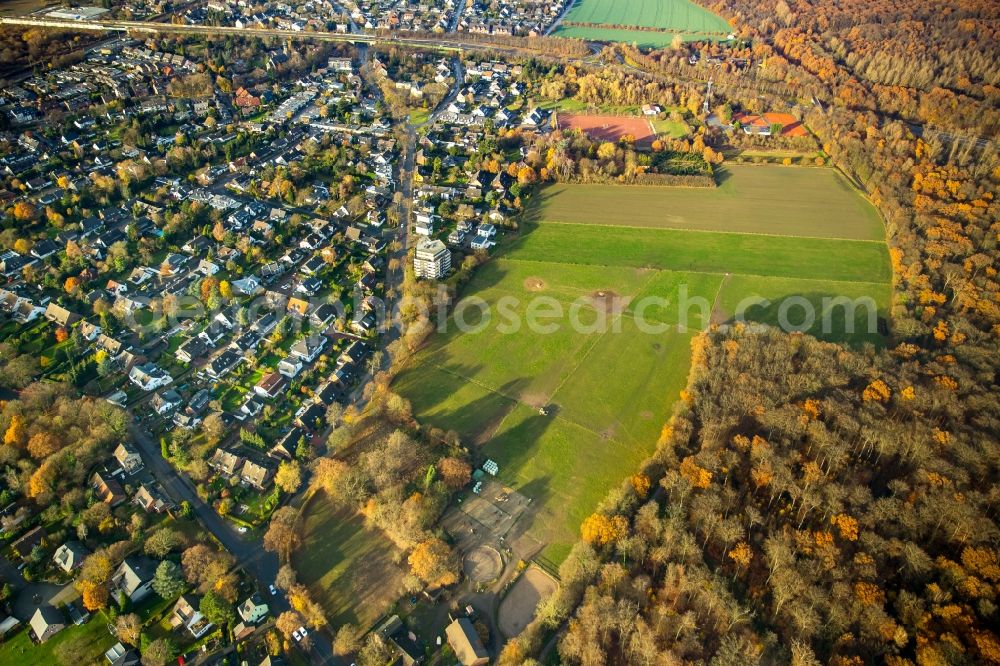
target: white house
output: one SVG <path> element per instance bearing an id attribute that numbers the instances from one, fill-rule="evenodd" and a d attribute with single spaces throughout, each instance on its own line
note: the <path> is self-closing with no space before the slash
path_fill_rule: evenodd
<path id="1" fill-rule="evenodd" d="M 282 375 L 289 378 L 294 378 L 303 369 L 303 363 L 298 357 L 288 356 L 280 361 L 277 367 L 278 372 Z"/>
<path id="2" fill-rule="evenodd" d="M 244 622 L 255 624 L 267 615 L 269 610 L 268 605 L 262 601 L 258 595 L 254 594 L 242 603 L 238 608 L 238 613 Z"/>
<path id="3" fill-rule="evenodd" d="M 70 541 L 61 545 L 56 551 L 53 557 L 54 561 L 64 572 L 69 573 L 83 565 L 83 560 L 89 555 L 89 551 L 82 543 L 74 541 Z"/>
<path id="4" fill-rule="evenodd" d="M 319 356 L 326 344 L 327 338 L 320 336 L 308 336 L 295 342 L 290 349 L 290 356 L 297 357 L 306 363 L 312 363 Z"/>
<path id="5" fill-rule="evenodd" d="M 151 362 L 145 364 L 133 366 L 129 373 L 129 379 L 131 382 L 145 391 L 151 391 L 161 387 L 166 386 L 172 383 L 173 379 L 168 373 Z"/>
<path id="6" fill-rule="evenodd" d="M 415 214 L 414 231 L 417 235 L 428 236 L 433 235 L 437 216 L 432 214 L 422 213 Z"/>

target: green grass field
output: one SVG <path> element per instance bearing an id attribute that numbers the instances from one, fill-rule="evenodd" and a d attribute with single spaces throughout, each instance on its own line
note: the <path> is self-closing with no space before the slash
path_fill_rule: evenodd
<path id="1" fill-rule="evenodd" d="M 827 170 L 773 167 L 731 168 L 720 190 L 555 185 L 539 193 L 517 236 L 504 242 L 500 256 L 479 269 L 463 294 L 490 306 L 491 317 L 483 318 L 478 307 L 456 308 L 447 330 L 436 335 L 397 379 L 395 389 L 412 401 L 417 416 L 425 423 L 457 431 L 463 439 L 500 464 L 500 479 L 534 499 L 534 510 L 522 519 L 530 540 L 544 545 L 540 558 L 558 564 L 578 537 L 581 520 L 653 450 L 658 433 L 688 375 L 691 338 L 711 322 L 724 323 L 742 309 L 749 320 L 774 324 L 783 319 L 825 339 L 852 343 L 883 342 L 876 332 L 868 333 L 865 311 L 833 307 L 824 297 L 870 298 L 879 316 L 888 317 L 891 271 L 879 221 L 865 201 Z M 804 322 L 801 306 L 782 309 L 782 299 L 797 295 L 817 308 L 814 322 Z M 553 315 L 528 325 L 530 307 L 538 314 L 538 297 L 545 297 L 543 312 Z M 741 212 L 738 232 L 719 208 Z M 853 334 L 844 329 L 847 318 L 859 325 Z M 456 319 L 480 331 L 460 331 Z M 549 417 L 538 414 L 542 405 L 552 407 Z M 791 199 L 770 209 L 764 202 Z M 826 310 L 834 327 L 822 327 Z"/>
<path id="2" fill-rule="evenodd" d="M 891 303 L 891 284 L 887 282 L 846 282 L 733 275 L 724 282 L 717 306 L 717 312 L 723 320 L 735 316 L 742 303 L 746 319 L 779 326 L 780 308 L 788 297 L 797 296 L 805 299 L 812 304 L 814 315 L 810 326 L 802 309 L 790 301 L 784 314 L 785 321 L 793 327 L 802 328 L 814 336 L 835 342 L 856 344 L 866 342 L 877 345 L 883 344 L 885 339 L 876 332 L 870 334 L 869 313 L 888 320 Z M 843 297 L 851 302 L 851 309 L 832 299 Z M 754 303 L 751 298 L 763 298 L 771 303 Z M 824 333 L 824 317 L 829 322 L 826 326 L 828 332 Z"/>
<path id="3" fill-rule="evenodd" d="M 667 119 L 668 120 L 652 120 L 653 130 L 660 135 L 665 135 L 675 139 L 682 138 L 691 133 L 686 123 Z"/>
<path id="4" fill-rule="evenodd" d="M 546 545 L 541 557 L 556 564 L 564 558 L 578 534 L 578 525 L 624 473 L 596 474 L 595 470 L 632 470 L 651 452 L 664 417 L 686 379 L 690 340 L 695 329 L 681 333 L 674 328 L 649 335 L 640 333 L 629 302 L 650 293 L 670 297 L 683 277 L 676 273 L 642 269 L 568 265 L 499 259 L 481 268 L 467 291 L 495 304 L 502 298 L 520 300 L 513 308 L 525 327 L 515 335 L 502 332 L 496 318 L 480 334 L 447 333 L 436 337 L 420 359 L 399 377 L 395 389 L 410 399 L 423 421 L 458 431 L 465 441 L 482 445 L 482 454 L 502 463 L 501 478 L 532 498 L 538 510 L 526 517 L 528 537 Z M 607 332 L 577 332 L 568 322 L 555 318 L 550 323 L 560 323 L 557 331 L 540 335 L 527 329 L 526 306 L 532 296 L 547 296 L 567 311 L 577 298 L 614 287 L 622 300 L 622 312 L 602 315 L 597 308 L 580 306 L 579 322 L 594 326 L 603 315 L 608 323 Z M 693 290 L 711 302 L 722 276 L 695 276 Z M 656 322 L 676 323 L 677 313 L 668 308 L 650 314 Z M 536 409 L 544 404 L 554 406 L 554 416 L 541 417 Z M 616 381 L 607 381 L 613 367 Z"/>
<path id="5" fill-rule="evenodd" d="M 84 656 L 84 663 L 90 664 L 107 663 L 102 654 L 116 642 L 107 629 L 108 619 L 101 613 L 94 613 L 86 624 L 79 626 L 68 623 L 67 628 L 56 634 L 44 643 L 37 645 L 29 638 L 27 624 L 0 644 L 0 664 L 15 666 L 34 664 L 59 664 L 56 654 L 60 645 L 71 642 L 79 642 L 80 650 L 76 653 Z"/>
<path id="6" fill-rule="evenodd" d="M 659 47 L 669 45 L 678 33 L 687 41 L 699 39 L 722 39 L 731 32 L 731 27 L 725 19 L 688 0 L 630 0 L 626 2 L 619 0 L 579 0 L 564 18 L 567 23 L 587 25 L 568 25 L 558 27 L 556 32 L 558 36 L 604 41 L 635 42 L 642 46 Z M 632 26 L 654 30 L 629 30 L 625 28 L 613 28 L 609 26 Z"/>
<path id="7" fill-rule="evenodd" d="M 405 573 L 392 559 L 399 551 L 390 540 L 377 530 L 367 528 L 362 517 L 337 508 L 320 493 L 311 500 L 304 513 L 303 544 L 296 552 L 293 563 L 300 580 L 309 586 L 317 601 L 322 605 L 328 620 L 334 629 L 345 623 L 351 623 L 367 631 L 404 592 L 402 583 Z"/>
<path id="8" fill-rule="evenodd" d="M 872 241 L 837 240 L 678 230 L 664 230 L 563 223 L 544 223 L 538 227 L 544 232 L 525 234 L 513 244 L 518 260 L 642 268 L 724 274 L 729 273 L 791 278 L 800 277 L 831 281 L 888 282 L 891 270 L 885 244 Z"/>
<path id="9" fill-rule="evenodd" d="M 681 33 L 642 30 L 613 29 L 600 27 L 566 26 L 561 25 L 554 31 L 553 36 L 566 38 L 600 42 L 616 42 L 635 45 L 642 48 L 656 49 L 671 46 L 678 33 L 684 42 L 699 41 L 713 41 L 721 39 L 719 34 L 712 34 L 685 32 Z"/>
<path id="10" fill-rule="evenodd" d="M 629 206 L 620 206 L 621 185 L 557 185 L 546 189 L 533 203 L 532 217 L 548 221 L 630 226 L 648 228 L 735 232 L 788 236 L 882 241 L 885 233 L 876 209 L 855 191 L 837 171 L 823 168 L 807 169 L 744 165 L 728 165 L 719 170 L 720 186 L 710 190 L 699 188 L 664 188 L 652 186 L 632 186 L 627 190 Z"/>

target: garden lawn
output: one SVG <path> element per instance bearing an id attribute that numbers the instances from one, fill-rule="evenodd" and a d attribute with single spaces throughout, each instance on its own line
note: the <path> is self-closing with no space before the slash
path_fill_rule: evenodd
<path id="1" fill-rule="evenodd" d="M 387 611 L 404 592 L 403 583 L 405 571 L 392 560 L 399 552 L 391 541 L 377 530 L 367 528 L 361 516 L 337 508 L 319 491 L 304 508 L 303 543 L 294 556 L 294 567 L 300 579 L 309 586 L 314 598 L 322 605 L 328 620 L 334 629 L 345 623 L 353 623 L 365 632 Z"/>
<path id="2" fill-rule="evenodd" d="M 104 662 L 103 653 L 117 641 L 107 631 L 107 620 L 102 613 L 93 613 L 89 621 L 83 625 L 77 626 L 69 622 L 67 628 L 57 634 L 44 643 L 35 646 L 28 634 L 27 622 L 13 635 L 8 637 L 0 646 L 0 664 L 7 666 L 15 666 L 39 664 L 56 664 L 60 662 L 55 656 L 56 650 L 60 645 L 69 641 L 80 641 L 83 648 L 82 652 L 87 657 L 80 663 L 93 664 Z"/>

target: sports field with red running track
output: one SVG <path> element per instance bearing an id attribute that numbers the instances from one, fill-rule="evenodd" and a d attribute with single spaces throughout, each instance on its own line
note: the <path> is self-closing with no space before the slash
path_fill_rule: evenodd
<path id="1" fill-rule="evenodd" d="M 656 135 L 649 120 L 643 117 L 631 116 L 598 115 L 580 114 L 567 114 L 559 113 L 557 119 L 558 129 L 579 129 L 593 139 L 598 140 L 616 142 L 625 136 L 630 135 L 634 137 L 637 144 L 651 144 Z"/>

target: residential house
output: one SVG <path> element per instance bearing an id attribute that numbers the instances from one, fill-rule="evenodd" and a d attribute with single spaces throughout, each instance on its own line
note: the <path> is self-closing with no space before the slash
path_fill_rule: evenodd
<path id="1" fill-rule="evenodd" d="M 340 395 L 340 388 L 331 381 L 325 381 L 316 388 L 314 392 L 315 399 L 328 407 L 333 403 L 337 401 Z"/>
<path id="2" fill-rule="evenodd" d="M 243 458 L 231 451 L 218 447 L 208 463 L 209 466 L 220 474 L 226 477 L 230 477 L 236 474 L 239 470 L 243 462 Z"/>
<path id="3" fill-rule="evenodd" d="M 239 641 L 244 639 L 254 633 L 257 628 L 253 625 L 245 623 L 247 622 L 240 621 L 232 629 L 234 641 Z"/>
<path id="4" fill-rule="evenodd" d="M 314 276 L 322 270 L 326 264 L 326 263 L 322 256 L 316 255 L 303 263 L 299 270 L 303 275 Z"/>
<path id="5" fill-rule="evenodd" d="M 326 344 L 328 339 L 322 336 L 316 336 L 310 335 L 295 342 L 290 349 L 290 355 L 299 358 L 305 363 L 313 363 L 319 356 Z"/>
<path id="6" fill-rule="evenodd" d="M 280 373 L 272 372 L 265 375 L 254 387 L 254 392 L 262 398 L 269 399 L 274 399 L 286 389 L 288 383 Z"/>
<path id="7" fill-rule="evenodd" d="M 254 295 L 260 291 L 262 287 L 260 279 L 252 275 L 241 279 L 232 281 L 231 285 L 235 293 L 245 295 Z"/>
<path id="8" fill-rule="evenodd" d="M 152 590 L 151 585 L 158 562 L 142 556 L 127 556 L 113 574 L 110 583 L 113 594 L 124 593 L 131 601 L 136 602 L 146 597 Z"/>
<path id="9" fill-rule="evenodd" d="M 338 359 L 339 363 L 352 363 L 357 364 L 364 360 L 368 353 L 368 349 L 364 343 L 360 341 L 353 341 L 342 352 Z"/>
<path id="10" fill-rule="evenodd" d="M 205 374 L 214 379 L 218 379 L 224 376 L 230 372 L 245 359 L 237 350 L 227 349 L 205 366 L 204 370 Z"/>
<path id="11" fill-rule="evenodd" d="M 352 331 L 359 335 L 367 336 L 373 333 L 377 325 L 377 321 L 373 313 L 362 313 L 358 312 L 350 324 Z"/>
<path id="12" fill-rule="evenodd" d="M 298 427 L 293 427 L 281 437 L 277 443 L 269 450 L 267 455 L 272 458 L 277 459 L 291 460 L 295 451 L 297 450 L 300 440 L 306 436 L 304 432 Z"/>
<path id="13" fill-rule="evenodd" d="M 84 339 L 89 342 L 93 342 L 104 330 L 99 326 L 86 321 L 83 321 L 80 325 L 79 329 L 80 333 Z"/>
<path id="14" fill-rule="evenodd" d="M 208 347 L 202 338 L 198 337 L 191 337 L 182 343 L 175 352 L 175 357 L 180 361 L 186 363 L 190 363 L 197 358 L 204 356 L 208 352 Z"/>
<path id="15" fill-rule="evenodd" d="M 121 484 L 112 476 L 106 471 L 96 471 L 91 477 L 90 484 L 99 498 L 106 503 L 114 507 L 123 502 L 127 497 Z"/>
<path id="16" fill-rule="evenodd" d="M 107 650 L 104 654 L 111 666 L 138 666 L 141 662 L 140 654 L 137 650 L 126 648 L 121 642 L 117 642 L 116 644 Z"/>
<path id="17" fill-rule="evenodd" d="M 206 348 L 216 348 L 228 334 L 230 329 L 223 324 L 213 319 L 206 328 L 201 331 L 198 335 L 198 339 L 202 341 Z"/>
<path id="18" fill-rule="evenodd" d="M 232 306 L 219 312 L 215 315 L 214 320 L 229 329 L 235 328 L 239 324 L 238 315 L 238 307 Z"/>
<path id="19" fill-rule="evenodd" d="M 242 421 L 248 418 L 255 418 L 262 412 L 264 405 L 263 401 L 254 393 L 250 393 L 239 408 L 239 413 L 235 416 Z"/>
<path id="20" fill-rule="evenodd" d="M 70 602 L 65 606 L 64 610 L 74 625 L 80 626 L 84 624 L 89 620 L 91 615 L 89 611 L 74 603 Z"/>
<path id="21" fill-rule="evenodd" d="M 415 215 L 414 226 L 414 233 L 423 236 L 428 237 L 433 235 L 435 231 L 435 225 L 438 220 L 438 216 L 425 213 L 418 213 Z"/>
<path id="22" fill-rule="evenodd" d="M 143 467 L 143 459 L 137 450 L 130 444 L 130 443 L 124 442 L 117 446 L 113 455 L 121 466 L 125 473 L 130 475 L 140 471 Z"/>
<path id="23" fill-rule="evenodd" d="M 2 639 L 21 624 L 20 620 L 15 617 L 7 615 L 0 610 L 0 639 Z"/>
<path id="24" fill-rule="evenodd" d="M 60 326 L 68 327 L 81 319 L 80 315 L 71 312 L 65 308 L 51 301 L 46 308 L 43 316 L 50 321 Z"/>
<path id="25" fill-rule="evenodd" d="M 262 462 L 258 462 L 248 459 L 244 463 L 240 475 L 240 477 L 243 482 L 259 490 L 266 490 L 270 485 L 276 471 L 276 466 L 270 461 Z"/>
<path id="26" fill-rule="evenodd" d="M 374 274 L 370 273 L 366 273 L 357 281 L 357 287 L 366 293 L 370 294 L 374 292 L 379 282 L 378 277 Z"/>
<path id="27" fill-rule="evenodd" d="M 197 415 L 187 413 L 186 411 L 179 411 L 174 414 L 172 421 L 175 426 L 188 430 L 192 430 L 198 426 L 202 421 L 201 417 Z"/>
<path id="28" fill-rule="evenodd" d="M 338 312 L 335 306 L 328 303 L 324 303 L 317 308 L 310 316 L 310 323 L 319 329 L 325 329 L 337 318 Z"/>
<path id="29" fill-rule="evenodd" d="M 296 412 L 296 424 L 305 429 L 311 431 L 316 431 L 320 429 L 325 419 L 326 409 L 324 404 L 313 402 L 305 405 Z"/>
<path id="30" fill-rule="evenodd" d="M 140 365 L 133 366 L 129 373 L 129 378 L 132 383 L 146 391 L 151 391 L 169 384 L 174 380 L 168 373 L 151 362 Z"/>
<path id="31" fill-rule="evenodd" d="M 310 277 L 303 280 L 296 286 L 296 292 L 308 296 L 314 296 L 319 293 L 323 286 L 322 281 L 315 277 Z"/>
<path id="32" fill-rule="evenodd" d="M 65 628 L 65 619 L 62 613 L 54 607 L 46 604 L 39 607 L 32 616 L 29 623 L 32 632 L 36 640 L 41 643 L 46 641 L 53 636 Z"/>
<path id="33" fill-rule="evenodd" d="M 201 259 L 196 269 L 200 273 L 206 276 L 211 276 L 216 274 L 221 269 L 218 265 L 205 259 Z"/>
<path id="34" fill-rule="evenodd" d="M 205 618 L 198 608 L 200 604 L 200 598 L 192 595 L 182 595 L 175 604 L 170 615 L 170 623 L 172 628 L 176 629 L 185 628 L 195 639 L 202 638 L 214 625 Z"/>
<path id="35" fill-rule="evenodd" d="M 305 317 L 309 315 L 312 309 L 311 304 L 307 301 L 297 297 L 293 296 L 288 298 L 287 303 L 287 310 L 290 315 L 300 317 Z"/>
<path id="36" fill-rule="evenodd" d="M 16 554 L 22 559 L 27 559 L 35 548 L 41 545 L 47 534 L 43 527 L 37 526 L 12 543 L 11 547 Z"/>
<path id="37" fill-rule="evenodd" d="M 232 341 L 231 346 L 234 350 L 238 350 L 244 354 L 248 354 L 256 350 L 262 340 L 259 334 L 251 328 L 244 331 Z"/>
<path id="38" fill-rule="evenodd" d="M 424 658 L 424 648 L 415 640 L 409 637 L 414 635 L 408 632 L 398 615 L 393 615 L 374 630 L 374 635 L 385 645 L 396 648 L 399 652 L 399 657 L 395 663 L 405 666 L 413 666 L 422 662 Z"/>
<path id="39" fill-rule="evenodd" d="M 272 312 L 266 312 L 252 325 L 251 330 L 252 330 L 262 337 L 269 335 L 276 327 L 278 323 L 277 316 Z"/>
<path id="40" fill-rule="evenodd" d="M 77 541 L 68 541 L 61 545 L 56 551 L 53 557 L 54 562 L 65 572 L 70 573 L 80 567 L 90 552 L 83 544 Z"/>
<path id="41" fill-rule="evenodd" d="M 269 609 L 267 604 L 262 600 L 258 594 L 254 594 L 239 605 L 237 612 L 244 622 L 252 624 L 256 624 L 262 619 L 267 616 Z"/>
<path id="42" fill-rule="evenodd" d="M 149 484 L 142 484 L 136 492 L 132 501 L 148 513 L 162 513 L 174 507 L 173 502 L 168 498 L 165 495 L 159 487 Z"/>
<path id="43" fill-rule="evenodd" d="M 301 359 L 290 355 L 280 360 L 277 367 L 277 371 L 282 375 L 288 378 L 295 378 L 299 373 L 303 369 L 304 365 Z"/>
<path id="44" fill-rule="evenodd" d="M 150 401 L 150 407 L 159 415 L 164 415 L 178 408 L 182 404 L 183 399 L 178 392 L 172 389 L 168 389 L 155 393 Z"/>
<path id="45" fill-rule="evenodd" d="M 477 234 L 471 241 L 470 245 L 473 250 L 489 250 L 495 243 L 487 237 Z"/>
<path id="46" fill-rule="evenodd" d="M 0 253 L 0 270 L 6 277 L 12 277 L 21 273 L 25 266 L 34 264 L 35 260 L 18 254 L 12 250 L 4 253 Z"/>

